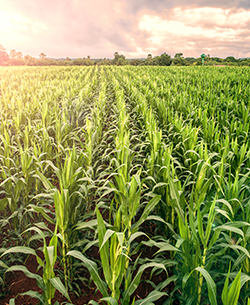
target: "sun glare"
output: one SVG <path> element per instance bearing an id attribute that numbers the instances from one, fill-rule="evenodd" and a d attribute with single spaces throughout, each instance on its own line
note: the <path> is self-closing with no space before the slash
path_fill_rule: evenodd
<path id="1" fill-rule="evenodd" d="M 35 22 L 32 21 L 21 15 L 14 13 L 9 13 L 5 11 L 0 10 L 0 35 L 1 39 L 7 42 L 8 41 L 25 41 L 29 39 L 29 34 L 33 33 L 32 32 L 36 34 L 47 29 L 44 25 L 35 21 Z"/>
<path id="2" fill-rule="evenodd" d="M 8 32 L 12 27 L 12 19 L 11 15 L 10 15 L 7 13 L 3 11 L 0 11 L 0 32 Z"/>

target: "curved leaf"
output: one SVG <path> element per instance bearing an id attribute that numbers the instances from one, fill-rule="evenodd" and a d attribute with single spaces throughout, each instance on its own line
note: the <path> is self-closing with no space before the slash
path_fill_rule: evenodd
<path id="1" fill-rule="evenodd" d="M 216 286 L 212 278 L 208 272 L 203 268 L 202 267 L 198 267 L 194 269 L 198 271 L 204 276 L 204 277 L 207 283 L 209 299 L 211 303 L 211 305 L 217 305 L 216 294 Z"/>
<path id="2" fill-rule="evenodd" d="M 153 302 L 157 300 L 163 296 L 167 296 L 168 294 L 164 292 L 160 292 L 156 290 L 155 290 L 151 292 L 145 299 L 136 301 L 135 304 L 136 305 L 143 305 L 154 304 Z"/>
<path id="3" fill-rule="evenodd" d="M 25 266 L 17 265 L 15 266 L 13 266 L 7 269 L 6 272 L 15 271 L 20 271 L 24 272 L 24 273 L 27 277 L 36 279 L 36 280 L 38 284 L 39 288 L 43 289 L 44 288 L 43 285 L 43 281 L 42 277 L 29 271 Z"/>
<path id="4" fill-rule="evenodd" d="M 61 281 L 60 278 L 56 277 L 49 279 L 50 283 L 62 294 L 70 301 L 71 301 L 67 291 L 65 287 Z"/>
<path id="5" fill-rule="evenodd" d="M 106 298 L 102 298 L 101 301 L 109 302 L 107 303 L 109 304 L 110 303 L 112 305 L 118 305 L 118 304 L 117 300 L 111 297 L 104 297 Z"/>
<path id="6" fill-rule="evenodd" d="M 155 263 L 147 263 L 149 264 L 142 265 L 137 272 L 133 280 L 126 291 L 124 293 L 124 302 L 128 302 L 130 298 L 130 297 L 136 289 L 140 283 L 141 276 L 145 269 L 152 267 L 162 268 L 162 269 L 166 271 L 165 267 L 163 264 Z"/>
<path id="7" fill-rule="evenodd" d="M 6 268 L 9 268 L 4 262 L 0 261 L 0 267 L 8 269 Z"/>
<path id="8" fill-rule="evenodd" d="M 149 214 L 155 207 L 158 203 L 160 201 L 161 197 L 160 195 L 157 195 L 153 197 L 148 203 L 144 209 L 142 214 L 140 218 L 133 228 L 133 229 L 137 229 L 147 218 Z"/>
<path id="9" fill-rule="evenodd" d="M 43 296 L 38 292 L 36 291 L 29 290 L 29 291 L 22 293 L 19 294 L 23 296 L 26 295 L 27 295 L 31 297 L 31 298 L 35 298 L 39 300 L 41 304 L 45 304 Z"/>
<path id="10" fill-rule="evenodd" d="M 87 304 L 98 305 L 99 305 L 96 301 L 92 300 Z"/>
<path id="11" fill-rule="evenodd" d="M 230 287 L 227 298 L 230 305 L 237 305 L 239 297 L 241 286 L 241 270 L 240 270 L 237 275 Z"/>
<path id="12" fill-rule="evenodd" d="M 13 247 L 5 251 L 1 256 L 1 257 L 9 253 L 16 253 L 31 254 L 37 256 L 37 255 L 34 249 L 28 247 L 20 246 L 15 246 L 17 247 Z"/>
<path id="13" fill-rule="evenodd" d="M 108 297 L 107 286 L 101 279 L 98 273 L 98 271 L 96 263 L 88 259 L 79 252 L 80 251 L 72 250 L 74 251 L 70 251 L 66 254 L 81 260 L 90 273 L 91 276 L 97 287 L 104 297 Z"/>
<path id="14" fill-rule="evenodd" d="M 76 226 L 76 230 L 87 229 L 85 228 L 95 229 L 93 228 L 97 226 L 97 219 L 93 219 L 95 220 L 91 220 L 87 222 L 78 223 Z"/>

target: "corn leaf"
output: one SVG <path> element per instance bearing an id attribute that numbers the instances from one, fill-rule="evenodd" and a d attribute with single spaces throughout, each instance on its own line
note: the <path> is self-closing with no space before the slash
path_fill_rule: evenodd
<path id="1" fill-rule="evenodd" d="M 118 304 L 117 300 L 111 297 L 104 297 L 106 298 L 102 298 L 101 301 L 104 301 L 111 305 L 118 305 Z"/>
<path id="2" fill-rule="evenodd" d="M 237 305 L 241 288 L 241 270 L 240 270 L 237 275 L 230 287 L 228 294 L 228 301 L 230 305 Z"/>
<path id="3" fill-rule="evenodd" d="M 155 263 L 149 263 L 141 266 L 140 267 L 133 279 L 133 280 L 126 291 L 124 292 L 123 297 L 124 295 L 123 300 L 124 302 L 128 302 L 130 298 L 130 297 L 136 289 L 140 283 L 141 276 L 145 269 L 152 267 L 156 267 L 161 268 L 164 270 L 166 270 L 164 265 L 163 264 Z"/>
<path id="4" fill-rule="evenodd" d="M 80 260 L 84 263 L 84 265 L 88 270 L 95 284 L 104 297 L 108 297 L 107 286 L 104 282 L 103 282 L 98 273 L 98 269 L 96 263 L 88 259 L 79 252 L 80 251 L 72 250 L 74 251 L 70 251 L 66 254 L 72 256 Z"/>
<path id="5" fill-rule="evenodd" d="M 160 292 L 155 290 L 150 293 L 149 294 L 145 299 L 136 301 L 135 304 L 136 305 L 143 305 L 154 304 L 153 302 L 159 299 L 163 296 L 167 296 L 168 294 L 164 292 Z"/>
<path id="6" fill-rule="evenodd" d="M 13 266 L 7 269 L 6 272 L 16 271 L 20 271 L 24 272 L 24 273 L 27 277 L 36 279 L 37 283 L 39 287 L 39 288 L 44 289 L 43 278 L 40 276 L 29 271 L 25 266 L 17 265 L 15 266 Z"/>
<path id="7" fill-rule="evenodd" d="M 198 271 L 204 276 L 205 280 L 206 279 L 208 290 L 209 299 L 211 303 L 211 305 L 217 305 L 216 294 L 216 285 L 213 280 L 209 273 L 203 268 L 202 267 L 198 267 L 194 269 Z"/>
<path id="8" fill-rule="evenodd" d="M 49 278 L 50 283 L 61 293 L 70 301 L 71 301 L 67 291 L 65 287 L 61 281 L 61 279 L 57 277 L 55 277 L 50 279 Z"/>
<path id="9" fill-rule="evenodd" d="M 161 196 L 157 195 L 153 197 L 148 203 L 144 209 L 143 213 L 137 223 L 134 225 L 133 230 L 137 229 L 147 218 L 149 214 L 155 207 L 157 205 L 161 198 Z"/>

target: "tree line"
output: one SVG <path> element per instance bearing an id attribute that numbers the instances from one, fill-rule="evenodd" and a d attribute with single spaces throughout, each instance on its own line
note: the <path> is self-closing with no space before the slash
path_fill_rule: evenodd
<path id="1" fill-rule="evenodd" d="M 164 53 L 158 56 L 153 57 L 152 54 L 148 54 L 147 58 L 139 59 L 128 59 L 123 55 L 116 52 L 114 54 L 114 59 L 108 59 L 105 58 L 101 59 L 91 59 L 89 55 L 85 58 L 70 59 L 69 57 L 62 59 L 55 59 L 47 58 L 46 53 L 40 53 L 39 58 L 36 58 L 29 55 L 24 55 L 20 52 L 13 49 L 8 54 L 4 47 L 0 44 L 0 65 L 3 66 L 73 66 L 107 65 L 114 65 L 121 66 L 125 65 L 140 66 L 148 65 L 163 66 L 179 66 L 202 65 L 201 57 L 196 58 L 192 57 L 188 57 L 184 58 L 183 53 L 176 53 L 173 58 L 169 55 L 164 52 Z M 226 66 L 230 65 L 237 66 L 250 66 L 250 58 L 237 59 L 232 56 L 226 57 L 225 59 L 216 57 L 212 57 L 208 54 L 207 54 L 204 61 L 205 65 L 211 65 L 209 66 L 217 65 Z"/>

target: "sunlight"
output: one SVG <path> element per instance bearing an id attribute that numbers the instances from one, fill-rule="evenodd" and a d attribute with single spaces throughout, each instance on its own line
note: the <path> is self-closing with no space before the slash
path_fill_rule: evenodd
<path id="1" fill-rule="evenodd" d="M 42 24 L 37 22 L 33 22 L 22 16 L 18 14 L 8 13 L 4 11 L 0 10 L 0 37 L 5 40 L 8 40 L 23 41 L 28 39 L 29 32 L 32 32 L 36 34 L 42 31 L 48 30 L 47 29 L 47 27 Z"/>
<path id="2" fill-rule="evenodd" d="M 7 13 L 3 11 L 0 11 L 0 32 L 7 32 L 11 29 L 12 25 L 12 20 L 11 16 Z"/>

